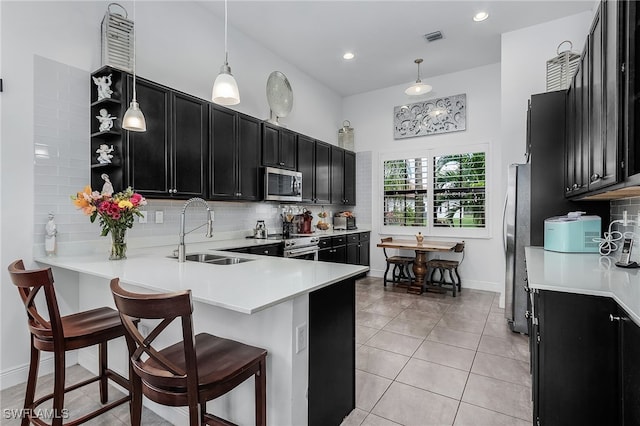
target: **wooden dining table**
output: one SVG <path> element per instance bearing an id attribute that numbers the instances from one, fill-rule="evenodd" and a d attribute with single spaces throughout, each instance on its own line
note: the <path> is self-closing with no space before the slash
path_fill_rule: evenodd
<path id="1" fill-rule="evenodd" d="M 376 244 L 378 248 L 393 248 L 411 250 L 415 250 L 416 257 L 412 268 L 415 278 L 409 285 L 407 289 L 407 293 L 418 294 L 422 294 L 425 283 L 425 278 L 427 274 L 427 256 L 428 252 L 446 252 L 451 251 L 456 247 L 457 242 L 433 241 L 424 240 L 418 244 L 416 239 L 411 240 L 395 239 L 391 241 L 387 241 Z"/>

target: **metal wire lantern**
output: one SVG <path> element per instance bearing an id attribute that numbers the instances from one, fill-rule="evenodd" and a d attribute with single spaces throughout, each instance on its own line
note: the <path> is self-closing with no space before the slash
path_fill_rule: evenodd
<path id="1" fill-rule="evenodd" d="M 347 119 L 343 123 L 343 127 L 338 130 L 338 142 L 340 147 L 350 151 L 354 151 L 354 129 L 350 127 L 350 123 Z"/>
<path id="2" fill-rule="evenodd" d="M 118 3 L 110 3 L 104 16 L 101 27 L 102 31 L 101 45 L 102 65 L 109 65 L 125 71 L 131 72 L 133 68 L 133 40 L 134 22 L 128 19 L 128 15 L 126 9 Z M 112 6 L 118 6 L 124 13 L 124 15 L 112 12 Z"/>
<path id="3" fill-rule="evenodd" d="M 572 47 L 572 43 L 567 39 L 558 45 L 557 52 L 557 56 L 551 59 L 546 62 L 546 90 L 549 91 L 563 90 L 568 88 L 573 77 L 579 65 L 581 55 L 571 51 Z M 569 49 L 561 52 L 560 51 L 561 46 L 566 43 L 569 43 Z"/>

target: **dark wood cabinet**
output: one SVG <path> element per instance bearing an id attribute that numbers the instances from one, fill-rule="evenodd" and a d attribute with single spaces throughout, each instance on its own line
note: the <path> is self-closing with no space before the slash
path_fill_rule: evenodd
<path id="1" fill-rule="evenodd" d="M 256 246 L 249 248 L 249 253 L 252 254 L 262 255 L 269 256 L 282 257 L 283 255 L 284 245 L 281 243 L 275 243 L 273 244 L 268 244 L 264 245 Z"/>
<path id="2" fill-rule="evenodd" d="M 331 146 L 331 172 L 330 181 L 331 189 L 330 198 L 331 204 L 344 204 L 344 150 L 336 146 Z"/>
<path id="3" fill-rule="evenodd" d="M 611 298 L 549 291 L 534 290 L 533 303 L 533 331 L 532 366 L 534 413 L 533 423 L 548 426 L 573 424 L 588 425 L 619 424 L 618 341 L 618 330 L 610 320 L 610 314 L 617 312 L 617 305 Z"/>
<path id="4" fill-rule="evenodd" d="M 363 232 L 359 233 L 352 233 L 343 235 L 320 237 L 318 259 L 321 261 L 369 266 L 370 262 L 370 232 Z"/>
<path id="5" fill-rule="evenodd" d="M 344 188 L 343 192 L 344 196 L 344 204 L 351 205 L 356 205 L 356 157 L 354 152 L 344 150 Z"/>
<path id="6" fill-rule="evenodd" d="M 210 138 L 210 190 L 209 197 L 214 200 L 238 200 L 255 201 L 260 199 L 260 121 L 252 117 L 218 106 L 210 106 L 211 119 Z"/>
<path id="7" fill-rule="evenodd" d="M 303 174 L 303 180 L 302 201 L 319 204 L 330 204 L 330 163 L 331 149 L 330 145 L 313 139 L 303 135 L 298 135 L 297 142 L 297 159 L 298 171 Z"/>
<path id="8" fill-rule="evenodd" d="M 147 125 L 147 132 L 127 132 L 128 160 L 128 183 L 137 191 L 148 197 L 163 198 L 173 197 L 178 198 L 203 197 L 206 193 L 207 126 L 208 122 L 206 101 L 174 91 L 163 86 L 141 79 L 136 79 L 137 98 L 143 111 Z"/>
<path id="9" fill-rule="evenodd" d="M 636 325 L 628 316 L 624 309 L 619 308 L 619 314 L 617 318 L 611 318 L 615 321 L 619 321 L 619 339 L 620 361 L 619 377 L 622 394 L 621 403 L 621 424 L 626 426 L 633 425 L 640 425 L 640 363 L 637 361 L 640 360 L 640 326 Z"/>
<path id="10" fill-rule="evenodd" d="M 319 244 L 318 260 L 327 262 L 338 263 L 346 263 L 347 256 L 346 239 L 346 235 L 337 235 L 339 236 L 323 237 L 321 238 Z"/>
<path id="11" fill-rule="evenodd" d="M 361 233 L 347 234 L 346 264 L 369 266 L 370 258 L 370 247 L 369 243 L 370 237 L 370 232 L 365 232 Z"/>
<path id="12" fill-rule="evenodd" d="M 262 162 L 263 166 L 283 168 L 292 170 L 296 170 L 296 133 L 286 129 L 267 123 L 263 123 L 262 132 Z"/>

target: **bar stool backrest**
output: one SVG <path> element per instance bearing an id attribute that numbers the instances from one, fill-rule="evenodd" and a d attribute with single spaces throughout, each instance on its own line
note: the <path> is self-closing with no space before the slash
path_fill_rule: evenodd
<path id="1" fill-rule="evenodd" d="M 31 333 L 35 338 L 43 340 L 53 340 L 54 347 L 62 348 L 64 344 L 64 334 L 55 292 L 53 275 L 50 268 L 31 270 L 26 271 L 22 259 L 15 261 L 9 265 L 8 269 L 12 282 L 17 288 L 25 307 L 28 319 L 28 326 Z M 47 310 L 48 320 L 43 317 L 36 306 L 36 297 L 41 289 L 43 289 L 46 302 Z"/>
<path id="2" fill-rule="evenodd" d="M 388 242 L 392 242 L 393 238 L 391 237 L 385 237 L 380 239 L 382 243 Z M 383 252 L 386 260 L 387 259 L 389 258 L 389 257 L 386 251 L 386 247 L 383 247 Z"/>
<path id="3" fill-rule="evenodd" d="M 189 398 L 198 398 L 198 377 L 192 319 L 192 312 L 191 291 L 187 290 L 175 293 L 155 294 L 140 294 L 127 291 L 119 285 L 119 281 L 116 277 L 111 282 L 110 286 L 114 297 L 115 303 L 126 331 L 125 336 L 129 348 L 132 366 L 136 374 L 148 383 L 164 387 L 180 388 L 187 391 Z M 174 321 L 179 318 L 181 322 L 184 354 L 184 364 L 178 365 L 163 356 L 153 344 L 154 340 Z M 159 324 L 151 330 L 146 337 L 141 334 L 135 323 L 136 319 L 142 319 L 161 320 Z"/>

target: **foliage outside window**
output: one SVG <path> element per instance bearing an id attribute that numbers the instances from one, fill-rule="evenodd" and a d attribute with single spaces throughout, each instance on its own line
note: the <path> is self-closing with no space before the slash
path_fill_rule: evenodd
<path id="1" fill-rule="evenodd" d="M 450 228 L 477 229 L 486 227 L 486 198 L 485 194 L 486 178 L 485 152 L 460 153 L 462 154 L 416 156 L 411 158 L 383 160 L 383 172 L 384 176 L 383 187 L 383 225 L 403 227 L 430 227 L 434 229 Z"/>

